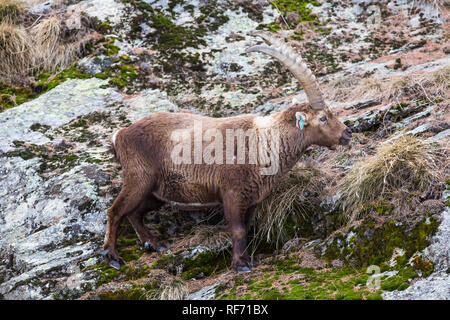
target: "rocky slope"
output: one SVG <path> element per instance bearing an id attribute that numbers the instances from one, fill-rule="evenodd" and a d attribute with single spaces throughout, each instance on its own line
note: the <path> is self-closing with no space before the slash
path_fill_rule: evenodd
<path id="1" fill-rule="evenodd" d="M 29 83 L 0 85 L 0 177 L 0 296 L 5 299 L 214 299 L 450 299 L 450 215 L 448 203 L 449 67 L 449 5 L 430 1 L 353 1 L 173 0 L 87 0 L 83 1 L 45 1 L 25 9 L 32 17 L 63 12 L 67 26 L 75 30 L 88 27 L 92 40 L 76 62 L 52 74 L 42 71 Z M 129 224 L 124 221 L 119 239 L 119 253 L 129 263 L 120 270 L 110 269 L 98 253 L 102 245 L 106 220 L 105 212 L 120 189 L 120 170 L 108 148 L 112 132 L 154 112 L 163 111 L 176 112 L 181 108 L 217 117 L 252 112 L 266 114 L 289 106 L 293 99 L 306 102 L 306 96 L 294 78 L 275 61 L 260 54 L 245 54 L 245 48 L 262 40 L 250 35 L 256 28 L 276 32 L 300 52 L 317 75 L 330 105 L 356 134 L 352 145 L 333 151 L 318 147 L 311 147 L 301 160 L 319 171 L 306 190 L 322 182 L 324 186 L 305 193 L 304 200 L 311 204 L 304 216 L 287 212 L 296 222 L 286 221 L 287 238 L 281 243 L 251 242 L 256 266 L 252 273 L 237 274 L 230 269 L 230 242 L 220 209 L 204 212 L 180 213 L 169 207 L 147 215 L 147 221 L 172 250 L 163 254 L 145 252 Z M 357 210 L 356 218 L 348 222 L 340 201 L 342 183 L 356 165 L 378 154 L 376 146 L 392 144 L 406 136 L 413 136 L 436 149 L 436 191 L 409 197 L 409 201 L 397 202 L 400 196 L 376 200 Z"/>

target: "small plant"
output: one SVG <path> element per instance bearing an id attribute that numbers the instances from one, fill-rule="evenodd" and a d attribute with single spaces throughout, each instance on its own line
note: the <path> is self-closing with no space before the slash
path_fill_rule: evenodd
<path id="1" fill-rule="evenodd" d="M 294 216 L 306 220 L 308 217 L 310 209 L 317 206 L 317 196 L 323 193 L 324 186 L 319 170 L 311 166 L 303 166 L 292 169 L 290 173 L 282 179 L 271 195 L 262 202 L 256 212 L 254 230 L 255 234 L 252 240 L 256 246 L 262 242 L 274 244 L 276 248 L 280 247 L 288 240 L 294 236 L 289 221 L 290 217 Z"/>
<path id="2" fill-rule="evenodd" d="M 4 22 L 13 24 L 17 22 L 20 16 L 23 12 L 23 7 L 22 3 L 16 0 L 0 0 L 0 23 Z"/>
<path id="3" fill-rule="evenodd" d="M 0 25 L 0 77 L 10 81 L 14 81 L 20 79 L 30 71 L 34 62 L 35 52 L 29 34 L 22 28 L 5 22 L 1 22 Z"/>
<path id="4" fill-rule="evenodd" d="M 166 283 L 161 286 L 160 300 L 184 300 L 188 294 L 188 288 L 185 282 L 181 280 L 176 279 L 174 280 Z"/>
<path id="5" fill-rule="evenodd" d="M 210 250 L 217 251 L 221 251 L 227 249 L 231 247 L 231 239 L 229 233 L 221 229 L 217 226 L 200 225 L 202 226 L 195 227 L 193 231 L 194 235 L 189 239 L 189 247 L 201 245 L 208 247 Z"/>
<path id="6" fill-rule="evenodd" d="M 351 221 L 357 219 L 360 211 L 365 204 L 382 200 L 392 201 L 396 200 L 400 203 L 413 203 L 423 196 L 438 193 L 441 179 L 438 163 L 440 157 L 434 147 L 415 137 L 405 136 L 385 145 L 380 146 L 375 155 L 365 159 L 358 163 L 350 170 L 340 186 L 342 191 L 340 202 L 347 218 Z"/>

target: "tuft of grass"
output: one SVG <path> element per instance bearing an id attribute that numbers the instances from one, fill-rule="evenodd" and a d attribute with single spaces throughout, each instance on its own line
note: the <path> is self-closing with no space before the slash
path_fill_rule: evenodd
<path id="1" fill-rule="evenodd" d="M 231 239 L 229 234 L 226 230 L 222 230 L 216 226 L 203 225 L 193 228 L 193 236 L 189 240 L 189 247 L 200 245 L 207 246 L 210 250 L 219 251 L 225 250 L 231 246 Z"/>
<path id="2" fill-rule="evenodd" d="M 54 70 L 68 66 L 73 60 L 78 53 L 79 47 L 74 43 L 65 44 L 62 35 L 62 30 L 61 19 L 57 16 L 51 16 L 51 17 L 44 19 L 38 24 L 32 28 L 31 33 L 34 39 L 34 44 L 36 48 L 36 52 L 38 63 L 37 67 L 43 70 Z"/>
<path id="3" fill-rule="evenodd" d="M 428 100 L 447 97 L 450 91 L 450 66 L 446 66 L 424 75 L 418 74 L 394 76 L 386 79 L 380 79 L 374 76 L 367 77 L 355 76 L 355 75 L 343 78 L 338 78 L 333 80 L 328 84 L 329 92 L 328 94 L 330 99 L 335 101 L 354 100 L 364 98 L 377 98 L 386 100 L 393 99 L 397 101 L 402 97 L 415 96 L 422 96 Z"/>
<path id="4" fill-rule="evenodd" d="M 342 191 L 340 202 L 347 220 L 352 221 L 358 218 L 360 210 L 365 204 L 382 200 L 392 200 L 396 199 L 402 202 L 417 200 L 423 195 L 435 194 L 437 188 L 442 180 L 439 173 L 439 155 L 434 147 L 417 138 L 410 136 L 404 136 L 389 144 L 380 146 L 377 150 L 376 154 L 363 160 L 355 165 L 348 173 L 341 183 L 340 187 Z"/>
<path id="5" fill-rule="evenodd" d="M 289 220 L 293 214 L 302 219 L 307 220 L 310 209 L 317 205 L 314 201 L 317 195 L 322 194 L 324 187 L 319 169 L 309 166 L 294 167 L 289 174 L 282 178 L 269 197 L 261 203 L 256 211 L 254 222 L 254 235 L 252 242 L 257 246 L 262 242 L 274 244 L 276 248 L 280 248 L 286 241 L 292 238 L 292 229 L 289 225 Z"/>
<path id="6" fill-rule="evenodd" d="M 12 81 L 17 80 L 24 76 L 30 71 L 34 61 L 35 52 L 32 46 L 32 42 L 27 32 L 23 28 L 4 22 L 0 24 L 0 77 Z"/>
<path id="7" fill-rule="evenodd" d="M 21 2 L 16 0 L 0 0 L 0 23 L 9 23 L 14 24 L 18 21 L 20 16 L 22 15 L 24 10 L 23 6 Z"/>
<path id="8" fill-rule="evenodd" d="M 188 288 L 185 282 L 181 280 L 177 279 L 174 280 L 166 283 L 162 285 L 160 296 L 160 300 L 184 300 L 188 294 L 189 293 Z"/>
<path id="9" fill-rule="evenodd" d="M 434 94 L 442 97 L 449 95 L 450 89 L 450 66 L 446 66 L 436 70 L 427 75 L 425 79 L 424 83 L 426 87 L 431 89 Z"/>
<path id="10" fill-rule="evenodd" d="M 394 77 L 387 82 L 389 83 L 386 83 L 386 89 L 385 94 L 386 98 L 394 98 L 398 99 L 402 94 L 407 93 L 410 89 L 414 87 L 415 81 L 413 77 L 409 76 L 401 76 L 399 77 Z"/>

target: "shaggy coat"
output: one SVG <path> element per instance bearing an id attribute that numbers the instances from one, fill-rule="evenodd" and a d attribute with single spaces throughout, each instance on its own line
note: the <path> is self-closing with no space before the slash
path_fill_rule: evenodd
<path id="1" fill-rule="evenodd" d="M 283 42 L 266 33 L 257 33 L 271 46 L 259 45 L 249 48 L 246 52 L 262 52 L 275 58 L 291 71 L 304 88 L 309 103 L 295 103 L 289 108 L 269 116 L 244 115 L 226 118 L 210 118 L 186 112 L 174 113 L 156 113 L 138 121 L 126 129 L 122 129 L 112 138 L 116 156 L 123 168 L 122 176 L 123 182 L 122 190 L 107 213 L 107 226 L 103 254 L 113 268 L 119 268 L 124 262 L 118 255 L 116 243 L 118 228 L 122 219 L 127 217 L 146 248 L 158 251 L 163 248 L 143 224 L 143 214 L 159 208 L 165 203 L 170 203 L 184 209 L 196 209 L 221 204 L 233 239 L 233 266 L 239 271 L 250 271 L 250 259 L 246 249 L 246 240 L 250 220 L 257 205 L 266 198 L 282 176 L 294 166 L 306 148 L 313 144 L 333 148 L 339 144 L 349 144 L 352 133 L 328 108 L 322 96 L 318 82 L 301 57 Z M 217 141 L 218 137 L 227 137 L 227 133 L 240 131 L 252 133 L 239 148 L 230 147 L 229 141 Z M 180 144 L 172 137 L 184 129 L 185 138 L 183 146 L 190 145 L 187 149 L 182 148 L 183 161 L 173 156 Z M 258 149 L 256 157 L 253 146 L 262 142 L 274 142 L 266 148 Z M 190 152 L 192 145 L 211 152 Z M 215 148 L 208 149 L 214 136 Z M 266 169 L 272 169 L 276 168 L 268 175 Z M 227 161 L 218 161 L 223 156 Z"/>
<path id="2" fill-rule="evenodd" d="M 233 265 L 238 269 L 249 266 L 250 260 L 246 250 L 246 240 L 249 223 L 256 205 L 266 198 L 282 176 L 295 165 L 306 148 L 313 144 L 329 147 L 348 143 L 351 133 L 328 109 L 320 110 L 311 109 L 308 104 L 297 104 L 285 110 L 266 117 L 261 117 L 254 115 L 244 115 L 227 118 L 212 118 L 186 113 L 155 113 L 116 133 L 113 140 L 116 156 L 122 167 L 123 188 L 108 213 L 108 223 L 104 249 L 109 261 L 121 262 L 116 249 L 117 229 L 123 217 L 127 217 L 135 229 L 140 239 L 148 249 L 160 250 L 161 246 L 143 224 L 143 215 L 149 211 L 158 209 L 165 203 L 171 203 L 185 210 L 215 206 L 221 203 L 224 207 L 225 217 L 228 222 L 233 241 Z M 210 129 L 217 129 L 225 138 L 227 129 L 260 130 L 269 128 L 278 130 L 280 138 L 279 145 L 279 169 L 274 175 L 262 175 L 260 170 L 262 166 L 258 164 L 248 164 L 248 140 L 245 146 L 247 160 L 245 164 L 204 164 L 195 164 L 193 153 L 189 164 L 175 164 L 171 157 L 172 153 L 178 142 L 172 139 L 172 132 L 177 129 L 184 128 L 191 132 L 195 121 L 202 124 L 203 133 Z M 301 113 L 307 119 L 303 130 L 297 126 L 296 113 Z M 191 145 L 194 145 L 194 135 L 190 134 Z M 211 143 L 203 141 L 203 150 Z M 224 142 L 223 153 L 225 158 L 226 150 Z"/>

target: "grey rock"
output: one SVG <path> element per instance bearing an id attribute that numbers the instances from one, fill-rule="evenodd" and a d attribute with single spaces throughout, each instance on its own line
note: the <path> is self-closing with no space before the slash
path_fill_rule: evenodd
<path id="1" fill-rule="evenodd" d="M 50 0 L 36 5 L 30 9 L 30 13 L 38 15 L 41 15 L 46 13 L 51 9 L 54 4 L 54 0 Z"/>
<path id="2" fill-rule="evenodd" d="M 450 277 L 447 272 L 450 267 L 450 210 L 447 208 L 441 215 L 441 223 L 436 234 L 432 237 L 430 246 L 423 251 L 423 257 L 428 260 L 434 263 L 434 271 L 429 277 L 417 280 L 405 290 L 388 292 L 383 293 L 383 297 L 386 299 L 407 300 L 417 299 L 432 300 L 441 299 L 450 300 Z M 443 198 L 447 198 L 445 192 Z"/>
<path id="3" fill-rule="evenodd" d="M 122 100 L 123 96 L 114 89 L 110 88 L 104 89 L 100 86 L 107 84 L 107 80 L 102 80 L 95 78 L 85 80 L 75 79 L 67 80 L 52 90 L 42 95 L 36 99 L 6 111 L 0 114 L 0 153 L 5 153 L 12 150 L 13 146 L 12 142 L 16 140 L 29 142 L 36 144 L 44 144 L 51 141 L 42 133 L 30 130 L 30 126 L 37 123 L 55 128 L 63 125 L 81 115 L 85 115 Z"/>
<path id="4" fill-rule="evenodd" d="M 216 292 L 216 288 L 217 288 L 219 284 L 217 283 L 212 284 L 212 285 L 204 287 L 203 288 L 199 290 L 189 294 L 186 299 L 187 300 L 211 300 L 215 298 Z"/>
<path id="5" fill-rule="evenodd" d="M 113 196 L 109 183 L 110 176 L 103 171 L 103 164 L 73 163 L 61 173 L 57 171 L 44 176 L 39 175 L 43 159 L 36 157 L 26 160 L 0 153 L 0 266 L 0 277 L 3 281 L 0 285 L 0 295 L 6 299 L 52 299 L 59 296 L 76 298 L 80 296 L 91 286 L 95 285 L 95 275 L 88 271 L 73 271 L 98 262 L 97 254 L 103 241 L 106 219 L 106 209 L 110 206 Z M 116 118 L 128 112 L 134 120 L 157 111 L 176 110 L 176 106 L 167 100 L 165 93 L 158 91 L 144 93 L 144 104 L 117 104 L 123 101 L 123 96 L 113 88 L 104 89 L 100 87 L 108 82 L 98 79 L 80 80 L 68 80 L 40 97 L 34 100 L 0 114 L 0 151 L 7 152 L 15 148 L 13 141 L 18 140 L 28 143 L 51 144 L 56 147 L 63 147 L 66 143 L 65 138 L 51 139 L 44 135 L 57 132 L 63 136 L 71 134 L 72 126 L 63 126 L 79 116 L 101 111 Z M 37 123 L 50 127 L 44 133 L 30 130 L 30 126 Z M 90 155 L 105 152 L 105 147 L 96 145 L 89 148 Z M 115 128 L 103 128 L 100 122 L 94 124 L 95 130 L 108 131 Z M 72 152 L 78 152 L 76 142 L 70 141 L 74 144 Z"/>

